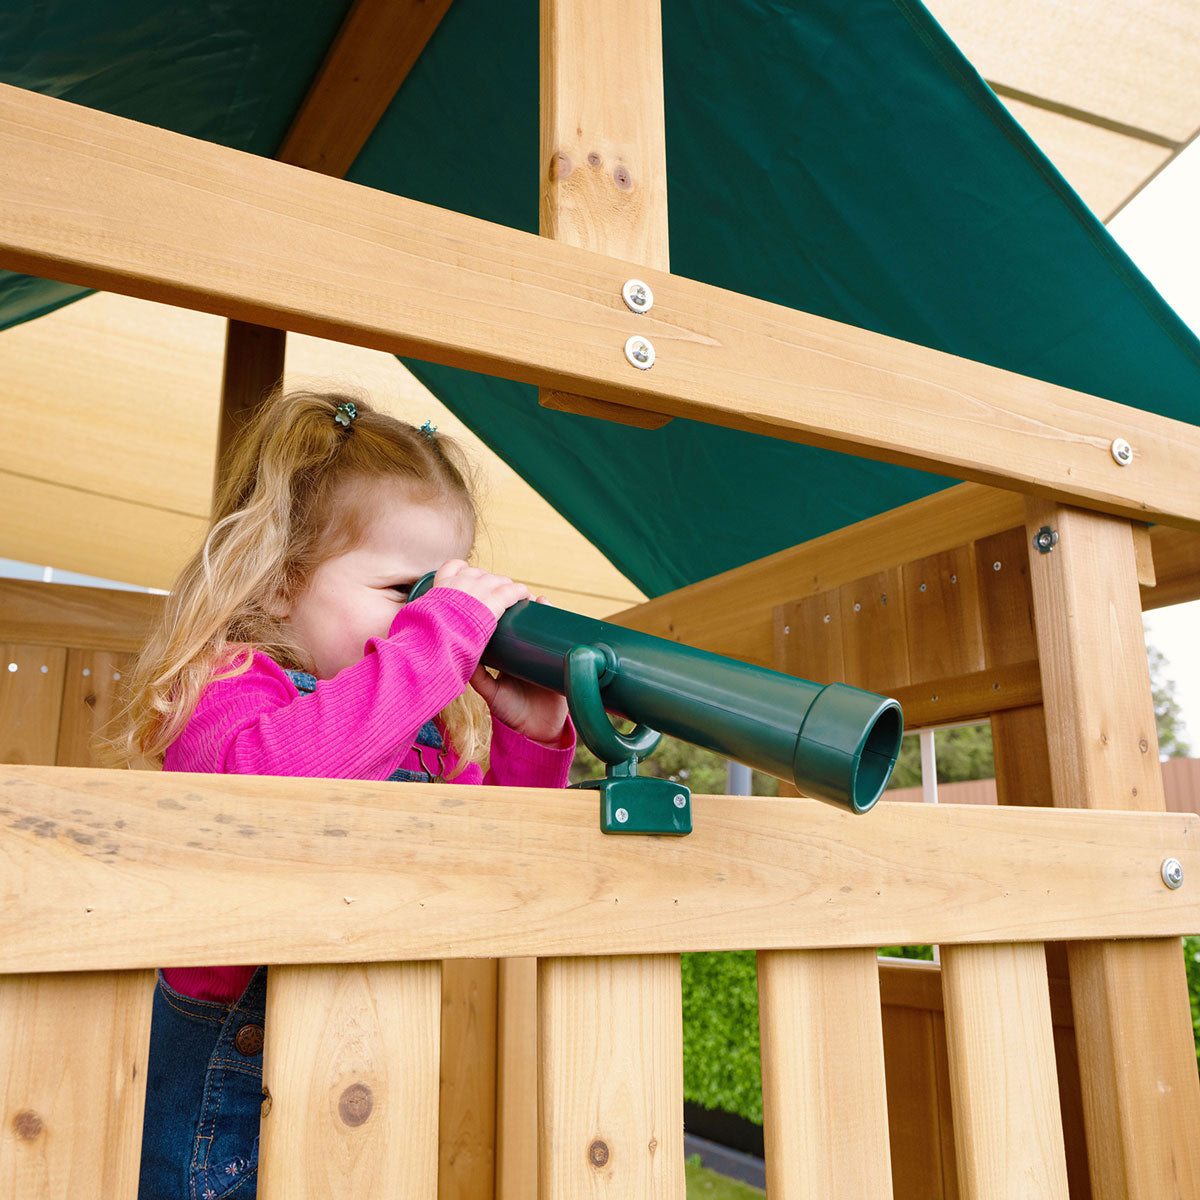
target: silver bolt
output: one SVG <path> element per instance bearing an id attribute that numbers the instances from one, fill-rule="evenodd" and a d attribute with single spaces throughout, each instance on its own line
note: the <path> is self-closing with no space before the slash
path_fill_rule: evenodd
<path id="1" fill-rule="evenodd" d="M 1168 858 L 1162 863 L 1161 874 L 1164 884 L 1171 889 L 1178 889 L 1183 883 L 1183 871 L 1182 864 L 1176 858 Z"/>
<path id="2" fill-rule="evenodd" d="M 625 355 L 630 364 L 639 369 L 648 370 L 653 365 L 655 358 L 654 346 L 645 338 L 635 334 L 629 338 L 625 345 Z"/>
<path id="3" fill-rule="evenodd" d="M 1110 449 L 1113 458 L 1120 466 L 1129 466 L 1133 459 L 1133 450 L 1130 444 L 1126 439 L 1118 437 L 1112 441 Z"/>
<path id="4" fill-rule="evenodd" d="M 682 794 L 676 794 L 673 801 L 676 808 L 681 809 L 687 805 L 687 797 Z"/>
<path id="5" fill-rule="evenodd" d="M 653 304 L 654 300 L 652 291 L 648 285 L 641 280 L 631 279 L 623 284 L 622 295 L 625 303 L 630 310 L 639 314 L 649 311 Z"/>
<path id="6" fill-rule="evenodd" d="M 618 808 L 615 813 L 615 817 L 617 822 L 622 824 L 627 822 L 629 817 L 628 811 L 624 808 Z"/>

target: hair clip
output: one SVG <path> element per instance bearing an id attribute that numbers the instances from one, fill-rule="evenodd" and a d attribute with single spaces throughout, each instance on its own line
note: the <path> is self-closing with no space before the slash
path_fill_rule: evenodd
<path id="1" fill-rule="evenodd" d="M 420 431 L 427 439 L 432 441 L 437 428 L 431 421 L 427 419 L 420 428 Z"/>
<path id="2" fill-rule="evenodd" d="M 349 428 L 352 422 L 357 418 L 358 414 L 357 408 L 353 403 L 347 402 L 338 406 L 334 415 L 334 421 L 346 428 Z"/>

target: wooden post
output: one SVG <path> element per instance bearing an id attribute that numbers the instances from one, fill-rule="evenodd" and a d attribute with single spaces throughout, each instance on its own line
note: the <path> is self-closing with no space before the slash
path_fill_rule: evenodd
<path id="1" fill-rule="evenodd" d="M 227 329 L 221 409 L 214 479 L 214 486 L 220 476 L 231 445 L 248 418 L 271 390 L 281 382 L 284 369 L 286 332 L 230 319 Z"/>
<path id="2" fill-rule="evenodd" d="M 1128 522 L 1035 499 L 1027 501 L 1027 539 L 1047 528 L 1057 539 L 1048 552 L 1031 551 L 1030 571 L 1042 675 L 1053 797 L 1056 806 L 1161 811 L 1165 808 L 1144 643 L 1133 540 Z M 1092 1183 L 1096 1196 L 1178 1200 L 1200 1194 L 1200 1098 L 1181 945 L 1177 938 L 1117 943 L 1072 943 L 1068 953 Z"/>
<path id="3" fill-rule="evenodd" d="M 669 269 L 660 0 L 606 0 L 602 5 L 582 0 L 541 0 L 541 141 L 540 232 L 543 236 L 662 270 Z M 538 397 L 542 406 L 654 429 L 666 424 L 670 417 L 543 388 Z M 622 296 L 612 296 L 613 305 L 629 312 L 629 334 L 649 333 L 648 316 L 626 310 Z"/>

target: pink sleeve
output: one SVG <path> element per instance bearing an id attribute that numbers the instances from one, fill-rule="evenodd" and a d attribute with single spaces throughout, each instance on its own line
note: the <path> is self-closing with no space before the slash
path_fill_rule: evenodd
<path id="1" fill-rule="evenodd" d="M 483 783 L 492 785 L 556 788 L 566 787 L 575 748 L 575 730 L 568 719 L 558 746 L 549 747 L 530 740 L 493 718 L 490 766 Z"/>
<path id="2" fill-rule="evenodd" d="M 420 727 L 464 691 L 497 621 L 483 603 L 455 589 L 438 588 L 400 609 L 386 639 L 372 638 L 366 643 L 364 658 L 329 680 L 318 681 L 312 694 L 299 696 L 284 670 L 261 654 L 245 674 L 209 684 L 181 737 L 169 748 L 165 769 L 206 772 L 337 778 L 381 778 L 399 750 L 411 745 Z"/>

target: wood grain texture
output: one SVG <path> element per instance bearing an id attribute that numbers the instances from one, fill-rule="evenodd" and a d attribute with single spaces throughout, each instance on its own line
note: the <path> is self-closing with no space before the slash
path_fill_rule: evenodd
<path id="1" fill-rule="evenodd" d="M 774 1200 L 822 1200 L 837 1195 L 892 1200 L 883 1044 L 876 958 L 872 949 L 851 950 L 761 952 L 758 956 L 759 1019 L 762 1064 L 764 1129 L 768 1192 Z"/>
<path id="2" fill-rule="evenodd" d="M 1055 805 L 1162 811 L 1164 801 L 1142 628 L 1133 540 L 1128 523 L 1073 509 L 1028 501 L 1027 536 L 1048 525 L 1059 533 L 1052 553 L 1030 555 L 1031 581 L 1042 670 L 1051 781 Z M 1180 945 L 1177 940 L 1071 945 L 1068 954 L 1092 1187 L 1099 1197 L 1180 1198 L 1200 1193 L 1200 1146 L 1193 1135 L 1200 1124 L 1200 1099 Z"/>
<path id="3" fill-rule="evenodd" d="M 0 640 L 16 643 L 32 643 L 60 647 L 85 647 L 98 650 L 135 651 L 144 640 L 152 624 L 161 615 L 164 599 L 161 595 L 2 578 L 0 582 Z"/>
<path id="4" fill-rule="evenodd" d="M 974 547 L 968 544 L 918 559 L 901 569 L 901 579 L 908 644 L 909 676 L 912 682 L 973 674 L 984 667 Z"/>
<path id="5" fill-rule="evenodd" d="M 541 165 L 539 232 L 546 238 L 669 271 L 669 251 L 660 3 L 656 0 L 608 0 L 603 5 L 580 0 L 540 0 L 540 113 Z M 671 417 L 551 389 L 540 389 L 538 402 L 545 407 L 652 429 L 665 425 Z M 629 312 L 629 333 L 640 333 L 640 315 Z"/>
<path id="6" fill-rule="evenodd" d="M 386 963 L 373 965 L 274 967 L 269 977 L 264 1055 L 264 1113 L 262 1122 L 258 1193 L 262 1200 L 302 1200 L 341 1196 L 386 1196 L 404 1200 L 437 1200 L 439 967 L 437 963 Z"/>
<path id="7" fill-rule="evenodd" d="M 1038 704 L 1041 698 L 1041 684 L 1038 663 L 1032 659 L 1027 662 L 911 684 L 906 687 L 889 689 L 889 694 L 899 701 L 903 710 L 906 731 L 973 720 L 982 720 L 1010 710 Z"/>
<path id="8" fill-rule="evenodd" d="M 130 668 L 132 656 L 128 653 L 72 649 L 67 652 L 56 761 L 59 766 L 93 767 L 106 765 L 95 742 L 96 736 L 107 729 L 123 698 L 122 680 Z"/>
<path id="9" fill-rule="evenodd" d="M 102 1200 L 131 1200 L 137 1194 L 151 1011 L 155 978 L 153 970 L 59 975 L 0 976 L 0 1195 L 17 1200 L 60 1200 L 64 1197 L 95 1196 Z"/>
<path id="10" fill-rule="evenodd" d="M 679 956 L 673 955 L 604 958 L 556 958 L 539 960 L 540 1096 L 539 1200 L 580 1200 L 585 1197 L 603 1197 L 607 1200 L 642 1200 L 648 1196 L 684 1200 L 682 1038 L 682 1009 Z"/>
<path id="11" fill-rule="evenodd" d="M 863 817 L 813 800 L 693 796 L 694 833 L 679 839 L 604 836 L 598 827 L 595 793 L 11 766 L 0 769 L 0 852 L 10 889 L 0 913 L 0 971 L 223 963 L 376 961 L 454 957 L 680 952 L 741 946 L 767 949 L 942 942 L 1179 935 L 1200 928 L 1200 897 L 1194 888 L 1166 889 L 1158 873 L 1164 857 L 1178 857 L 1189 879 L 1200 876 L 1200 817 L 1194 814 L 1082 812 L 972 805 L 880 805 Z"/>
<path id="12" fill-rule="evenodd" d="M 64 650 L 52 646 L 8 643 L 0 645 L 0 762 L 55 765 L 62 704 L 66 655 Z"/>
<path id="13" fill-rule="evenodd" d="M 231 319 L 227 325 L 222 386 L 221 406 L 214 471 L 214 480 L 219 480 L 231 446 L 250 417 L 270 391 L 279 385 L 283 379 L 286 353 L 286 332 Z"/>
<path id="14" fill-rule="evenodd" d="M 623 358 L 629 315 L 618 292 L 630 266 L 618 260 L 14 88 L 0 92 L 0 153 L 9 167 L 0 180 L 0 265 L 13 270 L 212 311 L 244 321 L 330 337 L 619 403 L 854 453 L 1186 528 L 1200 528 L 1200 482 L 1194 469 L 1200 438 L 1196 427 L 638 265 L 657 301 L 639 326 L 659 351 L 653 370 L 636 371 Z M 1119 468 L 1108 449 L 1117 435 L 1134 445 L 1133 464 Z"/>
<path id="15" fill-rule="evenodd" d="M 538 1074 L 537 959 L 527 957 L 501 959 L 499 963 L 497 1029 L 496 1200 L 529 1200 L 537 1195 L 538 1143 Z"/>
<path id="16" fill-rule="evenodd" d="M 1067 1200 L 1068 1192 L 1044 949 L 1038 942 L 1019 945 L 942 946 L 942 973 L 960 1192 L 974 1200 L 1025 1200 L 1032 1196 Z"/>
<path id="17" fill-rule="evenodd" d="M 1186 602 L 1200 598 L 1200 533 L 1182 530 L 1163 525 L 1156 525 L 1149 531 L 1156 582 L 1153 588 L 1141 587 L 1142 608 L 1146 610 Z"/>
<path id="18" fill-rule="evenodd" d="M 838 589 L 841 614 L 842 655 L 847 683 L 855 687 L 886 692 L 910 683 L 908 629 L 901 570 L 895 569 L 851 582 Z"/>
<path id="19" fill-rule="evenodd" d="M 438 1200 L 468 1200 L 493 1194 L 495 1186 L 497 1043 L 497 962 L 493 959 L 461 959 L 442 963 L 438 1186 Z"/>
<path id="20" fill-rule="evenodd" d="M 629 608 L 610 618 L 618 624 L 762 665 L 772 665 L 770 614 L 776 607 L 827 595 L 838 587 L 1016 525 L 1023 519 L 1023 503 L 1017 494 L 974 484 L 960 485 Z"/>
<path id="21" fill-rule="evenodd" d="M 344 176 L 416 62 L 448 8 L 451 0 L 355 0 L 275 157 L 281 161 L 335 177 Z"/>

